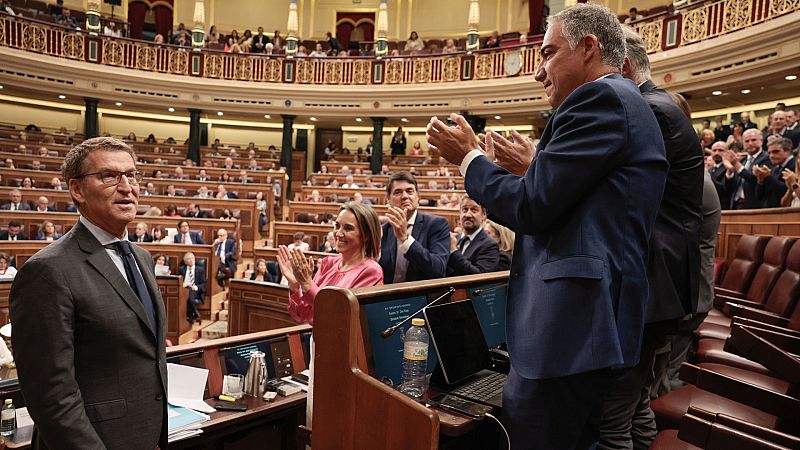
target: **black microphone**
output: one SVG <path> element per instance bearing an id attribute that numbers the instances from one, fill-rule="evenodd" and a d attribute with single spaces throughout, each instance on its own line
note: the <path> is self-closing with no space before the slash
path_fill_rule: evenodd
<path id="1" fill-rule="evenodd" d="M 443 299 L 453 294 L 456 290 L 452 287 L 450 287 L 449 290 L 423 307 L 400 322 L 384 330 L 380 334 L 382 338 L 387 338 L 394 334 L 397 329 L 414 317 L 422 312 L 427 308 L 433 305 Z"/>
<path id="2" fill-rule="evenodd" d="M 509 285 L 507 283 L 503 283 L 489 288 L 480 289 L 476 289 L 473 291 L 473 295 L 481 296 L 487 293 L 492 292 L 501 288 L 506 287 Z"/>

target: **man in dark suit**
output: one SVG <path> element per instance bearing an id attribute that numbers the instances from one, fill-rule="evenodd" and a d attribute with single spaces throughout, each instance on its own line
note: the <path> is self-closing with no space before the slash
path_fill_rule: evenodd
<path id="1" fill-rule="evenodd" d="M 714 166 L 709 169 L 709 173 L 717 191 L 722 209 L 729 209 L 730 207 L 733 194 L 728 188 L 726 184 L 726 174 L 727 170 L 724 163 L 724 157 L 728 151 L 728 145 L 724 142 L 718 141 L 713 143 L 710 150 L 712 158 L 714 162 Z"/>
<path id="2" fill-rule="evenodd" d="M 148 228 L 147 224 L 143 222 L 136 223 L 135 231 L 134 235 L 129 237 L 131 242 L 154 242 L 151 234 L 147 232 Z"/>
<path id="3" fill-rule="evenodd" d="M 227 230 L 220 228 L 217 233 L 217 237 L 213 243 L 214 253 L 218 256 L 219 260 L 218 269 L 222 270 L 225 268 L 230 269 L 232 275 L 235 275 L 237 269 L 237 265 L 236 261 L 238 257 L 235 240 L 228 237 Z"/>
<path id="4" fill-rule="evenodd" d="M 434 117 L 428 127 L 429 147 L 462 169 L 468 194 L 482 205 L 491 205 L 491 219 L 510 227 L 517 235 L 509 283 L 507 335 L 511 366 L 503 397 L 504 421 L 515 449 L 554 448 L 589 449 L 597 445 L 601 403 L 617 377 L 638 362 L 648 295 L 646 272 L 648 244 L 664 189 L 668 165 L 658 123 L 635 85 L 618 74 L 625 57 L 624 35 L 616 15 L 603 6 L 580 3 L 551 17 L 542 45 L 542 61 L 534 77 L 543 83 L 551 105 L 556 109 L 543 132 L 535 157 L 522 178 L 505 169 L 511 151 L 486 138 L 486 154 L 465 119 L 456 113 L 449 117 L 457 123 L 453 128 Z"/>
<path id="5" fill-rule="evenodd" d="M 180 220 L 178 223 L 178 233 L 174 237 L 174 243 L 179 244 L 189 245 L 196 244 L 201 245 L 205 244 L 205 242 L 200 235 L 199 232 L 191 231 L 189 229 L 189 225 L 188 221 L 184 220 Z"/>
<path id="6" fill-rule="evenodd" d="M 126 227 L 136 216 L 141 173 L 136 170 L 134 153 L 128 145 L 114 138 L 90 138 L 67 153 L 62 172 L 82 216 L 69 233 L 29 258 L 17 275 L 10 294 L 10 316 L 14 322 L 13 344 L 20 384 L 28 410 L 35 423 L 31 448 L 84 449 L 167 448 L 167 422 L 166 403 L 167 375 L 165 351 L 166 318 L 164 305 L 154 276 L 152 259 L 148 252 L 128 242 Z"/>
<path id="7" fill-rule="evenodd" d="M 39 212 L 54 212 L 56 208 L 49 206 L 49 200 L 48 198 L 44 196 L 40 196 L 37 200 L 37 205 L 34 211 Z"/>
<path id="8" fill-rule="evenodd" d="M 724 124 L 724 116 L 719 115 L 715 117 L 716 126 L 714 130 L 715 140 L 720 141 L 726 142 L 728 138 L 731 134 L 731 129 L 730 125 Z"/>
<path id="9" fill-rule="evenodd" d="M 766 150 L 769 144 L 771 135 L 789 139 L 792 144 L 792 148 L 796 148 L 800 143 L 800 132 L 792 130 L 787 127 L 786 115 L 785 111 L 777 110 L 770 115 L 771 119 L 770 126 L 770 132 L 766 134 L 763 144 L 763 149 Z"/>
<path id="10" fill-rule="evenodd" d="M 187 304 L 187 319 L 189 323 L 200 322 L 200 316 L 196 306 L 205 302 L 206 276 L 205 268 L 201 265 L 196 263 L 195 255 L 188 251 L 184 256 L 183 260 L 184 264 L 179 269 L 179 273 L 183 278 L 183 287 L 187 289 L 189 293 Z"/>
<path id="11" fill-rule="evenodd" d="M 781 198 L 785 195 L 788 188 L 784 182 L 783 171 L 786 170 L 795 171 L 795 159 L 792 155 L 793 143 L 787 138 L 780 138 L 772 142 L 768 148 L 768 155 L 773 167 L 760 166 L 756 166 L 753 171 L 758 181 L 756 189 L 756 197 L 761 200 L 764 208 L 771 208 L 780 207 Z"/>
<path id="12" fill-rule="evenodd" d="M 257 30 L 257 34 L 253 36 L 252 40 L 251 53 L 264 53 L 266 46 L 266 44 L 271 43 L 271 39 L 266 35 L 264 33 L 263 27 L 259 26 Z"/>
<path id="13" fill-rule="evenodd" d="M 683 317 L 695 313 L 699 286 L 700 262 L 700 231 L 702 224 L 702 205 L 704 170 L 704 157 L 699 140 L 690 120 L 665 90 L 657 88 L 650 78 L 650 64 L 643 39 L 630 27 L 624 26 L 627 52 L 622 74 L 638 85 L 643 97 L 654 113 L 662 134 L 669 167 L 666 184 L 649 245 L 647 275 L 649 285 L 648 304 L 640 359 L 636 366 L 619 378 L 604 401 L 601 425 L 600 448 L 649 448 L 657 433 L 654 416 L 650 408 L 650 395 L 654 371 L 657 381 L 664 377 L 669 359 L 671 338 L 677 334 L 679 324 Z"/>
<path id="14" fill-rule="evenodd" d="M 722 162 L 726 167 L 726 179 L 725 184 L 727 192 L 731 192 L 731 209 L 754 209 L 762 207 L 762 202 L 757 198 L 756 191 L 758 181 L 753 172 L 754 166 L 772 166 L 766 151 L 762 150 L 762 132 L 755 127 L 744 131 L 743 136 L 744 148 L 748 155 L 742 162 L 733 151 L 728 151 Z"/>
<path id="15" fill-rule="evenodd" d="M 750 114 L 747 112 L 742 112 L 740 115 L 740 120 L 744 126 L 745 131 L 751 129 L 758 129 L 757 125 L 750 120 Z"/>
<path id="16" fill-rule="evenodd" d="M 8 229 L 0 233 L 0 241 L 30 240 L 29 238 L 22 230 L 22 223 L 16 220 L 10 220 L 8 225 Z"/>
<path id="17" fill-rule="evenodd" d="M 448 262 L 448 276 L 456 276 L 490 272 L 498 270 L 499 250 L 499 244 L 483 230 L 483 223 L 486 219 L 486 212 L 484 208 L 465 194 L 460 201 L 460 222 L 464 232 L 462 237 L 457 240 L 455 234 L 451 232 L 451 250 Z"/>
<path id="18" fill-rule="evenodd" d="M 388 222 L 382 225 L 381 254 L 379 261 L 384 273 L 384 284 L 440 278 L 445 277 L 450 245 L 450 228 L 446 219 L 418 212 L 419 200 L 417 182 L 414 176 L 407 172 L 399 172 L 390 176 L 386 187 L 389 206 L 387 213 Z"/>
<path id="19" fill-rule="evenodd" d="M 192 203 L 187 206 L 183 217 L 196 218 L 208 218 L 208 214 L 200 208 L 199 204 Z"/>
<path id="20" fill-rule="evenodd" d="M 5 210 L 18 211 L 31 211 L 30 205 L 22 202 L 22 195 L 20 189 L 12 189 L 9 194 L 10 202 L 5 204 L 0 207 L 0 209 Z"/>

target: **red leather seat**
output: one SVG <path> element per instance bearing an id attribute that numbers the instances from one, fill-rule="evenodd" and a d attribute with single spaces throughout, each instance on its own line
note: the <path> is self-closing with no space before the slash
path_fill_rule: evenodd
<path id="1" fill-rule="evenodd" d="M 737 402 L 708 392 L 691 385 L 687 385 L 674 390 L 651 401 L 651 408 L 655 414 L 658 430 L 679 429 L 681 419 L 690 405 L 710 411 L 718 411 L 751 423 L 771 429 L 775 429 L 776 421 L 775 416 Z"/>
<path id="2" fill-rule="evenodd" d="M 733 260 L 730 264 L 720 284 L 720 288 L 728 291 L 732 291 L 742 293 L 746 292 L 758 267 L 761 263 L 763 256 L 763 252 L 770 238 L 767 236 L 757 236 L 745 235 L 739 239 L 735 256 Z"/>
<path id="3" fill-rule="evenodd" d="M 743 369 L 757 373 L 764 374 L 772 374 L 767 368 L 760 364 L 729 352 L 724 351 L 725 341 L 716 339 L 702 339 L 698 342 L 696 354 L 697 361 L 701 363 L 711 363 L 722 364 Z"/>
<path id="4" fill-rule="evenodd" d="M 660 431 L 651 445 L 649 450 L 700 450 L 700 448 L 683 441 L 678 438 L 678 429 L 667 429 L 669 430 Z"/>

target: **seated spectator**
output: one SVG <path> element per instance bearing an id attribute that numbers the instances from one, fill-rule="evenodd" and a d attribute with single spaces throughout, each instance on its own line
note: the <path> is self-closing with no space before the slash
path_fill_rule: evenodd
<path id="1" fill-rule="evenodd" d="M 359 192 L 355 192 L 353 196 L 353 200 L 351 201 L 368 205 L 372 205 L 373 203 L 370 199 L 366 198 L 364 198 L 362 194 Z"/>
<path id="2" fill-rule="evenodd" d="M 26 145 L 22 144 L 19 144 L 16 150 L 17 153 L 22 154 L 30 154 L 30 153 Z"/>
<path id="3" fill-rule="evenodd" d="M 316 43 L 315 50 L 310 53 L 309 56 L 312 57 L 326 57 L 327 53 L 323 50 L 322 45 L 321 43 Z"/>
<path id="4" fill-rule="evenodd" d="M 334 38 L 329 30 L 326 34 L 326 40 L 329 46 L 331 54 L 337 55 L 342 49 L 340 43 L 335 37 Z"/>
<path id="5" fill-rule="evenodd" d="M 50 188 L 58 191 L 65 190 L 63 185 L 61 181 L 58 177 L 53 177 L 50 182 Z"/>
<path id="6" fill-rule="evenodd" d="M 624 20 L 624 24 L 628 24 L 634 21 L 639 20 L 643 18 L 638 12 L 637 8 L 633 7 L 631 8 L 630 8 L 628 17 Z"/>
<path id="7" fill-rule="evenodd" d="M 457 188 L 457 186 L 454 180 L 451 178 L 452 179 L 448 179 L 445 189 L 450 190 L 456 190 Z"/>
<path id="8" fill-rule="evenodd" d="M 30 206 L 26 203 L 22 203 L 22 192 L 18 189 L 12 189 L 9 193 L 9 197 L 10 201 L 0 207 L 0 209 L 5 210 L 9 210 L 14 211 L 18 210 L 23 211 L 27 211 L 31 210 Z"/>
<path id="9" fill-rule="evenodd" d="M 170 204 L 166 207 L 165 212 L 165 216 L 170 217 L 180 217 L 180 216 L 177 210 L 177 206 L 174 204 Z"/>
<path id="10" fill-rule="evenodd" d="M 117 27 L 115 22 L 113 21 L 107 21 L 105 26 L 104 27 L 103 34 L 107 36 L 116 37 L 118 38 L 121 37 L 121 32 Z"/>
<path id="11" fill-rule="evenodd" d="M 49 200 L 48 198 L 44 196 L 40 196 L 37 200 L 37 205 L 35 209 L 33 210 L 36 212 L 52 212 L 56 210 L 53 207 L 49 206 Z"/>
<path id="12" fill-rule="evenodd" d="M 267 226 L 269 223 L 269 215 L 268 217 L 269 206 L 264 196 L 263 192 L 258 192 L 256 195 L 256 207 L 259 212 L 259 217 L 258 221 L 259 229 L 258 227 L 259 232 L 268 232 Z"/>
<path id="13" fill-rule="evenodd" d="M 25 240 L 29 240 L 29 238 L 22 230 L 23 227 L 21 222 L 13 219 L 9 221 L 7 230 L 0 232 L 0 241 L 10 241 Z"/>
<path id="14" fill-rule="evenodd" d="M 189 225 L 188 221 L 184 220 L 180 220 L 177 225 L 178 233 L 174 237 L 174 243 L 178 244 L 189 245 L 204 245 L 205 242 L 200 235 L 199 232 L 191 231 L 189 229 Z"/>
<path id="15" fill-rule="evenodd" d="M 53 16 L 58 16 L 62 14 L 63 12 L 63 0 L 56 0 L 56 2 L 57 3 L 48 5 L 47 10 L 47 14 Z"/>
<path id="16" fill-rule="evenodd" d="M 17 270 L 16 268 L 10 265 L 10 258 L 8 254 L 0 252 L 0 280 L 5 280 L 12 279 L 16 276 Z"/>
<path id="17" fill-rule="evenodd" d="M 176 30 L 173 31 L 170 37 L 171 40 L 173 41 L 182 33 L 187 31 L 184 23 L 180 22 Z"/>
<path id="18" fill-rule="evenodd" d="M 341 186 L 344 188 L 358 189 L 359 187 L 358 185 L 354 183 L 354 179 L 353 175 L 349 174 L 348 174 L 345 179 L 346 180 L 344 184 Z"/>
<path id="19" fill-rule="evenodd" d="M 239 173 L 238 182 L 242 184 L 245 184 L 249 182 L 248 177 L 247 170 L 245 169 L 241 169 Z"/>
<path id="20" fill-rule="evenodd" d="M 224 165 L 222 167 L 223 169 L 230 170 L 239 169 L 239 167 L 233 163 L 233 159 L 229 156 L 230 157 L 226 157 L 224 161 Z"/>
<path id="21" fill-rule="evenodd" d="M 423 41 L 419 37 L 417 31 L 412 31 L 404 47 L 404 51 L 409 53 L 414 54 L 424 49 L 425 46 Z"/>
<path id="22" fill-rule="evenodd" d="M 38 152 L 38 156 L 45 156 L 43 157 L 49 156 L 49 151 L 47 147 L 45 146 L 40 146 Z"/>
<path id="23" fill-rule="evenodd" d="M 351 171 L 348 165 L 343 165 L 340 170 L 340 173 L 343 174 L 347 175 L 351 174 Z"/>
<path id="24" fill-rule="evenodd" d="M 181 166 L 177 166 L 176 168 L 175 166 L 174 172 L 171 178 L 180 180 L 189 178 L 184 174 L 182 167 Z"/>
<path id="25" fill-rule="evenodd" d="M 321 243 L 317 251 L 321 252 L 330 253 L 336 253 L 335 239 L 334 232 L 327 232 L 325 241 Z"/>
<path id="26" fill-rule="evenodd" d="M 164 144 L 169 145 L 175 145 L 176 143 L 175 139 L 172 137 L 167 137 L 169 138 L 165 139 Z"/>
<path id="27" fill-rule="evenodd" d="M 183 279 L 183 287 L 189 291 L 189 296 L 187 302 L 187 319 L 189 323 L 201 323 L 200 315 L 196 306 L 205 302 L 206 278 L 206 273 L 204 267 L 196 263 L 195 256 L 191 251 L 184 254 L 183 263 L 179 269 L 179 273 Z"/>
<path id="28" fill-rule="evenodd" d="M 133 235 L 129 235 L 129 240 L 132 242 L 153 242 L 153 236 L 147 232 L 148 228 L 147 224 L 143 222 L 136 223 L 135 231 Z"/>
<path id="29" fill-rule="evenodd" d="M 184 217 L 191 218 L 208 218 L 207 212 L 202 210 L 199 204 L 194 203 L 190 203 L 186 208 L 184 215 Z"/>
<path id="30" fill-rule="evenodd" d="M 174 243 L 173 237 L 172 239 L 167 232 L 164 227 L 159 226 L 153 228 L 152 233 L 152 243 L 158 243 L 165 244 Z"/>
<path id="31" fill-rule="evenodd" d="M 216 25 L 212 25 L 209 30 L 205 38 L 206 42 L 215 44 L 220 42 L 220 34 L 217 30 L 217 29 Z"/>
<path id="32" fill-rule="evenodd" d="M 243 53 L 249 53 L 252 45 L 253 40 L 253 36 L 251 30 L 246 29 L 242 37 L 239 39 L 238 43 Z"/>
<path id="33" fill-rule="evenodd" d="M 519 45 L 526 45 L 528 42 L 528 38 L 527 34 L 523 33 L 522 33 L 519 38 Z"/>
<path id="34" fill-rule="evenodd" d="M 148 135 L 144 142 L 147 143 L 157 143 L 157 141 L 154 135 L 152 133 Z"/>
<path id="35" fill-rule="evenodd" d="M 279 272 L 279 268 L 275 267 L 272 271 L 276 273 L 271 273 L 270 269 L 266 260 L 260 257 L 255 263 L 255 268 L 249 279 L 255 281 L 276 283 L 280 283 L 281 276 Z M 274 262 L 272 264 L 278 266 Z"/>
<path id="36" fill-rule="evenodd" d="M 59 239 L 63 235 L 56 231 L 54 223 L 51 221 L 45 221 L 40 225 L 37 237 L 36 235 L 35 240 L 39 240 L 52 241 Z"/>
<path id="37" fill-rule="evenodd" d="M 205 186 L 200 186 L 202 187 L 198 188 L 198 193 L 193 197 L 203 199 L 211 198 L 211 196 L 207 187 Z"/>
<path id="38" fill-rule="evenodd" d="M 293 242 L 287 246 L 289 250 L 294 250 L 295 248 L 299 249 L 304 252 L 309 251 L 309 244 L 304 241 L 305 235 L 303 232 L 298 232 L 293 235 Z"/>
<path id="39" fill-rule="evenodd" d="M 162 212 L 160 208 L 156 206 L 151 206 L 148 210 L 143 213 L 142 215 L 146 217 L 155 217 L 162 216 Z"/>
<path id="40" fill-rule="evenodd" d="M 272 42 L 276 51 L 279 51 L 283 49 L 284 43 L 283 37 L 280 35 L 280 31 L 275 29 L 272 41 Z"/>
<path id="41" fill-rule="evenodd" d="M 423 150 L 422 152 L 420 141 L 415 141 L 415 142 L 412 148 L 411 153 L 412 156 L 422 156 L 423 154 Z"/>
<path id="42" fill-rule="evenodd" d="M 158 195 L 158 192 L 152 182 L 148 182 L 141 188 L 140 189 L 140 196 L 143 196 Z"/>
<path id="43" fill-rule="evenodd" d="M 452 39 L 447 39 L 445 45 L 442 49 L 442 53 L 445 54 L 449 54 L 458 52 L 459 50 L 456 46 L 454 40 Z"/>
<path id="44" fill-rule="evenodd" d="M 324 199 L 318 190 L 317 191 L 316 189 L 311 192 L 310 196 L 305 199 L 305 201 L 319 203 L 324 201 Z"/>
<path id="45" fill-rule="evenodd" d="M 236 194 L 232 192 L 228 192 L 224 185 L 220 184 L 217 187 L 217 191 L 214 197 L 218 199 L 229 199 L 233 198 L 234 199 L 239 197 Z"/>
<path id="46" fill-rule="evenodd" d="M 80 29 L 76 17 L 72 16 L 69 8 L 63 7 L 62 10 L 62 14 L 57 16 L 56 21 L 59 25 L 74 29 Z"/>
<path id="47" fill-rule="evenodd" d="M 484 223 L 484 229 L 488 235 L 498 243 L 500 252 L 499 253 L 498 270 L 510 270 L 515 240 L 515 236 L 514 232 L 507 228 L 488 219 Z"/>
<path id="48" fill-rule="evenodd" d="M 30 189 L 34 188 L 34 182 L 31 177 L 30 177 L 25 176 L 22 180 L 20 184 L 20 187 L 26 189 Z"/>
<path id="49" fill-rule="evenodd" d="M 222 212 L 218 218 L 222 220 L 235 219 L 235 217 L 231 210 L 226 208 Z"/>
<path id="50" fill-rule="evenodd" d="M 252 171 L 256 171 L 260 170 L 258 163 L 256 160 L 256 159 L 251 158 L 249 161 L 247 170 Z"/>
<path id="51" fill-rule="evenodd" d="M 164 36 L 160 34 L 155 34 L 153 42 L 156 44 L 164 44 L 165 42 Z"/>
<path id="52" fill-rule="evenodd" d="M 499 35 L 497 30 L 494 30 L 486 40 L 482 48 L 486 49 L 495 48 L 499 48 L 501 45 L 501 39 Z"/>
<path id="53" fill-rule="evenodd" d="M 198 173 L 197 180 L 203 182 L 209 181 L 211 180 L 209 176 L 207 175 L 207 171 L 204 169 L 200 169 Z"/>
<path id="54" fill-rule="evenodd" d="M 348 57 L 349 55 L 348 51 L 344 50 L 342 50 L 336 55 L 341 58 L 342 57 Z"/>
<path id="55" fill-rule="evenodd" d="M 220 228 L 217 233 L 217 237 L 213 243 L 213 249 L 214 253 L 219 259 L 217 270 L 217 279 L 220 284 L 226 279 L 234 278 L 237 268 L 238 253 L 236 243 L 232 238 L 228 237 L 227 229 Z"/>
<path id="56" fill-rule="evenodd" d="M 463 229 L 463 236 L 457 237 L 455 233 L 450 233 L 450 255 L 448 261 L 448 276 L 456 276 L 490 272 L 497 270 L 499 255 L 499 245 L 483 229 L 483 224 L 486 219 L 486 212 L 484 208 L 465 194 L 460 201 L 460 222 Z"/>
<path id="57" fill-rule="evenodd" d="M 42 170 L 46 170 L 46 166 L 42 164 L 40 160 L 33 160 L 31 163 L 31 170 L 35 170 L 39 171 Z"/>
<path id="58" fill-rule="evenodd" d="M 161 254 L 157 254 L 153 256 L 154 264 L 154 272 L 156 276 L 166 276 L 171 274 L 171 270 L 167 264 L 167 260 L 165 255 Z"/>
<path id="59" fill-rule="evenodd" d="M 165 194 L 166 196 L 171 197 L 177 197 L 175 185 L 171 184 L 167 186 L 167 190 Z"/>

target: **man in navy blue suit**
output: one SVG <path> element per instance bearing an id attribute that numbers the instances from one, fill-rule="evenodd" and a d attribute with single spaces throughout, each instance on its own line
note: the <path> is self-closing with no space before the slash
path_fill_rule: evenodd
<path id="1" fill-rule="evenodd" d="M 384 273 L 384 284 L 440 278 L 445 277 L 450 246 L 450 228 L 446 219 L 418 212 L 419 200 L 417 182 L 414 176 L 407 172 L 399 172 L 390 176 L 386 187 L 389 206 L 387 213 L 388 222 L 382 226 L 381 253 L 379 261 Z"/>
<path id="2" fill-rule="evenodd" d="M 228 232 L 224 228 L 218 229 L 217 238 L 213 244 L 214 253 L 219 257 L 218 269 L 222 270 L 222 269 L 227 268 L 231 270 L 231 274 L 235 275 L 237 268 L 237 263 L 238 255 L 236 247 L 236 243 L 234 239 L 228 237 Z"/>
<path id="3" fill-rule="evenodd" d="M 447 160 L 461 166 L 468 194 L 484 206 L 490 205 L 490 217 L 516 231 L 515 251 L 509 281 L 507 336 L 511 367 L 503 398 L 503 414 L 513 449 L 582 449 L 596 446 L 602 401 L 616 378 L 638 362 L 648 297 L 647 264 L 648 243 L 664 189 L 668 165 L 659 123 L 634 84 L 619 75 L 625 56 L 624 36 L 616 15 L 605 7 L 582 3 L 551 16 L 541 49 L 542 61 L 534 77 L 543 84 L 550 103 L 556 109 L 545 129 L 532 163 L 522 178 L 503 168 L 511 158 L 488 137 L 485 152 L 463 116 L 451 115 L 457 126 L 450 127 L 433 117 L 428 127 L 428 143 Z"/>
<path id="4" fill-rule="evenodd" d="M 178 233 L 174 237 L 174 243 L 179 244 L 191 245 L 193 244 L 202 245 L 206 243 L 202 238 L 198 232 L 192 231 L 189 230 L 189 225 L 188 221 L 184 220 L 180 220 L 178 223 Z"/>
<path id="5" fill-rule="evenodd" d="M 744 148 L 748 155 L 745 159 L 740 161 L 738 155 L 729 150 L 724 157 L 723 162 L 726 168 L 726 175 L 725 184 L 727 191 L 731 193 L 731 209 L 754 209 L 762 207 L 762 202 L 757 198 L 756 191 L 758 180 L 752 170 L 757 166 L 772 166 L 767 153 L 762 148 L 763 139 L 761 131 L 756 128 L 745 129 L 742 137 L 744 144 Z"/>
<path id="6" fill-rule="evenodd" d="M 499 250 L 499 244 L 483 230 L 483 223 L 486 219 L 486 210 L 479 204 L 465 194 L 460 201 L 460 222 L 464 231 L 464 235 L 460 239 L 456 239 L 456 235 L 451 232 L 451 251 L 448 262 L 448 276 L 456 276 L 490 272 L 498 270 Z"/>
<path id="7" fill-rule="evenodd" d="M 786 194 L 788 187 L 784 180 L 784 170 L 795 171 L 795 158 L 792 154 L 793 144 L 791 140 L 787 138 L 779 138 L 772 141 L 768 147 L 768 155 L 772 166 L 754 166 L 753 171 L 758 181 L 756 188 L 756 197 L 761 201 L 764 208 L 775 208 L 781 206 L 781 199 Z"/>

